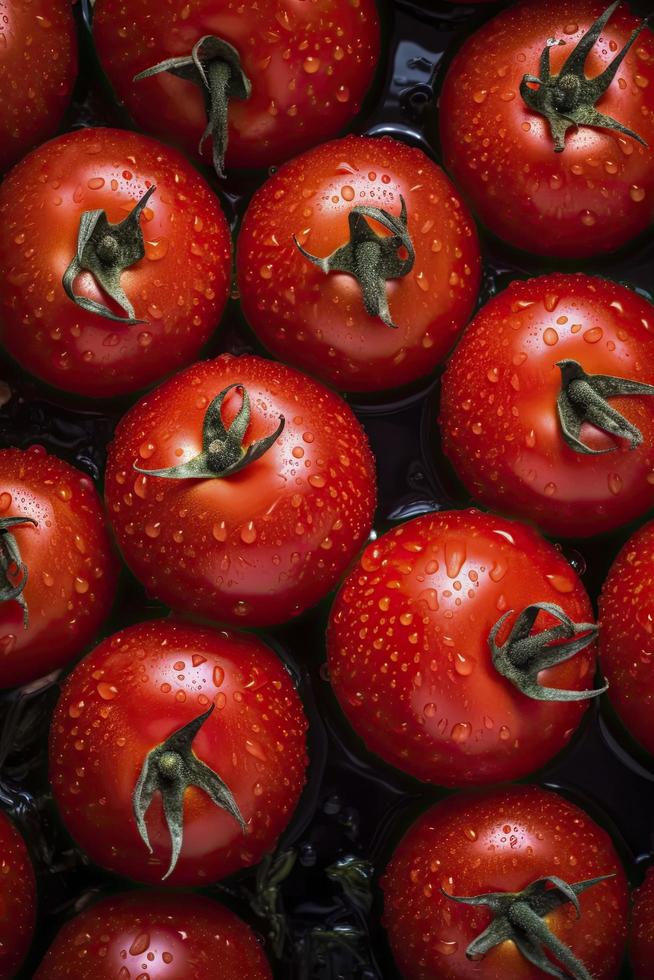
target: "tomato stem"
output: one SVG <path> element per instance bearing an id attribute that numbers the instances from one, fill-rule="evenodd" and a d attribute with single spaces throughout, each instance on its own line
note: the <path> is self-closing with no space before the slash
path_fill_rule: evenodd
<path id="1" fill-rule="evenodd" d="M 531 110 L 545 117 L 550 126 L 555 152 L 562 152 L 565 148 L 565 138 L 570 128 L 588 126 L 614 130 L 631 137 L 643 145 L 648 145 L 639 135 L 616 120 L 598 111 L 595 106 L 608 89 L 625 57 L 637 38 L 648 23 L 648 17 L 635 29 L 624 47 L 601 74 L 593 78 L 588 78 L 585 73 L 585 64 L 589 54 L 607 23 L 619 5 L 620 0 L 615 0 L 593 24 L 580 40 L 568 57 L 558 75 L 551 75 L 550 51 L 553 46 L 564 45 L 564 41 L 550 38 L 542 52 L 538 76 L 525 74 L 520 85 L 520 92 L 524 102 Z"/>
<path id="2" fill-rule="evenodd" d="M 306 251 L 294 236 L 293 241 L 303 256 L 327 274 L 334 272 L 344 272 L 356 278 L 361 288 L 365 310 L 370 316 L 379 318 L 389 327 L 396 328 L 389 311 L 386 280 L 405 277 L 415 264 L 415 250 L 407 226 L 407 210 L 404 198 L 400 196 L 401 212 L 400 218 L 379 207 L 356 206 L 348 214 L 350 241 L 325 258 L 317 257 Z M 390 236 L 379 235 L 367 222 L 365 218 L 371 218 L 389 230 Z M 399 248 L 404 248 L 408 255 L 402 259 L 398 253 Z"/>
<path id="3" fill-rule="evenodd" d="M 280 960 L 288 934 L 288 929 L 281 899 L 280 887 L 292 872 L 297 859 L 297 852 L 293 849 L 265 855 L 257 870 L 254 894 L 250 897 L 250 905 L 255 915 L 268 921 L 268 935 L 273 953 Z"/>
<path id="4" fill-rule="evenodd" d="M 37 521 L 27 517 L 18 516 L 0 519 L 0 603 L 8 601 L 17 601 L 23 609 L 23 625 L 26 630 L 29 624 L 28 607 L 23 592 L 28 580 L 28 568 L 22 560 L 18 544 L 14 536 L 9 529 L 27 524 L 38 526 Z"/>

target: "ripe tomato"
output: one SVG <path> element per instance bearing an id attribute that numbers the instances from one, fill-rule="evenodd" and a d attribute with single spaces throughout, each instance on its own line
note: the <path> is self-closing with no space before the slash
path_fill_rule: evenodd
<path id="1" fill-rule="evenodd" d="M 3 0 L 0 28 L 0 87 L 3 97 L 0 113 L 0 174 L 7 170 L 29 150 L 55 133 L 70 98 L 77 73 L 77 36 L 70 0 Z"/>
<path id="2" fill-rule="evenodd" d="M 258 862 L 274 845 L 290 819 L 305 781 L 307 723 L 299 696 L 283 663 L 256 636 L 168 621 L 156 621 L 134 625 L 105 640 L 75 668 L 65 684 L 53 718 L 50 736 L 50 773 L 54 795 L 69 833 L 96 863 L 110 870 L 143 882 L 197 885 L 209 883 Z"/>
<path id="3" fill-rule="evenodd" d="M 122 0 L 100 0 L 95 4 L 93 31 L 97 52 L 117 94 L 139 126 L 167 140 L 174 139 L 188 153 L 213 162 L 221 176 L 226 147 L 228 167 L 265 167 L 278 163 L 316 143 L 339 133 L 356 115 L 372 82 L 380 52 L 380 26 L 375 0 L 321 0 L 308 3 L 299 0 L 241 5 L 240 0 L 197 0 L 191 5 L 179 0 L 162 6 L 159 0 L 142 0 L 137 4 L 127 4 Z M 174 58 L 176 63 L 145 78 L 134 77 Z"/>
<path id="4" fill-rule="evenodd" d="M 654 217 L 654 36 L 649 28 L 632 38 L 641 23 L 625 4 L 608 4 L 606 0 L 526 0 L 507 9 L 475 32 L 459 50 L 446 76 L 439 102 L 440 134 L 446 166 L 481 220 L 496 235 L 518 248 L 558 258 L 576 258 L 612 252 L 646 230 Z M 547 58 L 552 65 L 548 79 Z"/>
<path id="5" fill-rule="evenodd" d="M 61 667 L 80 654 L 91 641 L 109 612 L 114 599 L 118 573 L 118 564 L 106 526 L 101 503 L 90 479 L 59 458 L 46 454 L 42 447 L 34 446 L 26 451 L 11 449 L 0 450 L 0 689 L 28 683 Z"/>
<path id="6" fill-rule="evenodd" d="M 375 500 L 374 462 L 364 433 L 350 409 L 338 396 L 291 369 L 257 357 L 223 355 L 182 372 L 132 408 L 119 425 L 109 452 L 105 499 L 126 561 L 151 594 L 171 605 L 213 618 L 251 626 L 282 623 L 313 605 L 332 589 L 370 532 Z M 160 476 L 162 470 L 183 464 L 173 480 Z M 188 462 L 198 455 L 204 467 Z"/>
<path id="7" fill-rule="evenodd" d="M 86 908 L 63 926 L 36 972 L 35 980 L 122 980 L 145 977 L 151 980 L 208 980 L 215 977 L 218 969 L 221 980 L 271 980 L 272 974 L 267 960 L 253 931 L 227 908 L 203 896 L 156 891 L 138 891 L 114 895 Z"/>
<path id="8" fill-rule="evenodd" d="M 474 511 L 455 511 L 421 516 L 393 529 L 368 546 L 338 594 L 332 610 L 327 637 L 330 677 L 342 709 L 369 749 L 416 778 L 448 786 L 485 783 L 519 778 L 542 766 L 561 750 L 580 722 L 593 683 L 595 626 L 590 601 L 574 570 L 554 548 L 529 527 Z"/>
<path id="9" fill-rule="evenodd" d="M 0 811 L 0 977 L 7 978 L 13 977 L 24 959 L 30 946 L 34 931 L 37 899 L 35 875 L 26 845 L 22 837 L 5 814 Z"/>
<path id="10" fill-rule="evenodd" d="M 534 786 L 516 786 L 454 796 L 429 809 L 408 831 L 397 848 L 381 882 L 384 893 L 384 920 L 394 955 L 405 980 L 540 980 L 547 974 L 611 980 L 618 976 L 626 937 L 628 910 L 627 878 L 609 836 L 585 812 L 557 794 Z M 479 895 L 489 900 L 476 903 L 455 900 Z M 574 892 L 578 897 L 578 912 L 572 902 Z"/>
<path id="11" fill-rule="evenodd" d="M 256 193 L 243 220 L 238 247 L 238 280 L 244 314 L 266 347 L 278 356 L 338 387 L 352 391 L 375 391 L 398 387 L 430 373 L 445 356 L 472 313 L 480 284 L 480 256 L 476 230 L 467 210 L 444 173 L 420 151 L 391 139 L 352 136 L 320 146 L 287 164 Z M 334 260 L 329 271 L 315 261 L 329 256 Z"/>
<path id="12" fill-rule="evenodd" d="M 633 972 L 633 980 L 649 980 L 654 959 L 654 869 L 650 867 L 647 872 L 644 882 L 635 892 L 632 910 L 629 946 L 629 957 Z"/>
<path id="13" fill-rule="evenodd" d="M 645 513 L 654 504 L 654 337 L 654 307 L 636 293 L 616 283 L 588 276 L 555 274 L 512 284 L 482 308 L 453 354 L 443 378 L 440 421 L 444 449 L 466 488 L 486 506 L 534 521 L 549 534 L 584 537 L 611 530 Z"/>
<path id="14" fill-rule="evenodd" d="M 33 152 L 11 173 L 0 188 L 0 336 L 7 349 L 22 366 L 50 384 L 85 395 L 103 397 L 138 390 L 194 359 L 218 323 L 226 302 L 231 272 L 231 236 L 221 206 L 202 177 L 175 151 L 135 133 L 101 128 L 68 133 Z M 78 259 L 79 244 L 84 241 L 81 263 Z"/>

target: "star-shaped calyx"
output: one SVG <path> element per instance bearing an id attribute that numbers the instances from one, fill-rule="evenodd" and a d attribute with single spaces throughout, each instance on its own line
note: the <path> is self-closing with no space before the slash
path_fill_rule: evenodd
<path id="1" fill-rule="evenodd" d="M 30 524 L 37 527 L 37 521 L 27 517 L 17 516 L 0 519 L 0 603 L 10 601 L 17 601 L 22 608 L 24 629 L 27 629 L 29 624 L 27 603 L 23 594 L 28 578 L 28 568 L 22 560 L 18 543 L 11 529 Z"/>

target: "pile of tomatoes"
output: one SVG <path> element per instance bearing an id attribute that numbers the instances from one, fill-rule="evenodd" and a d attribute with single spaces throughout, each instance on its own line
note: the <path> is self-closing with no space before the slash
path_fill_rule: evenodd
<path id="1" fill-rule="evenodd" d="M 654 35 L 637 3 L 578 0 L 456 3 L 415 0 L 138 0 L 0 0 L 0 447 L 0 980 L 168 980 L 310 978 L 437 980 L 654 977 L 654 794 L 654 309 Z"/>

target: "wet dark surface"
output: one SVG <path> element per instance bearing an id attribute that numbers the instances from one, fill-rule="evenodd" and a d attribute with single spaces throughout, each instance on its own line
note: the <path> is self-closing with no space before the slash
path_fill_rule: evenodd
<path id="1" fill-rule="evenodd" d="M 312 763 L 308 786 L 297 813 L 279 848 L 292 849 L 296 861 L 271 907 L 285 916 L 281 958 L 275 959 L 272 943 L 267 948 L 282 980 L 372 980 L 397 977 L 379 922 L 380 902 L 374 881 L 408 822 L 443 793 L 404 777 L 369 756 L 348 729 L 336 705 L 325 675 L 323 640 L 327 601 L 300 621 L 275 631 L 272 639 L 298 679 L 312 723 Z M 49 794 L 46 765 L 47 722 L 57 695 L 56 677 L 26 689 L 0 695 L 0 804 L 15 814 L 29 841 L 38 870 L 41 902 L 38 940 L 23 976 L 28 978 L 61 923 L 96 893 L 130 886 L 88 864 L 63 831 Z M 438 159 L 438 146 L 430 147 L 424 133 L 434 133 L 434 99 L 445 64 L 461 38 L 501 6 L 465 7 L 432 0 L 398 0 L 387 10 L 388 68 L 377 97 L 357 128 L 361 131 L 390 134 L 420 146 Z M 580 731 L 563 757 L 537 776 L 538 780 L 562 788 L 611 829 L 634 881 L 653 850 L 654 777 L 605 708 L 593 704 Z M 468 504 L 439 452 L 435 420 L 438 396 L 437 381 L 426 391 L 409 393 L 391 404 L 354 406 L 368 432 L 378 463 L 379 489 L 378 534 L 392 523 L 431 509 Z M 54 392 L 48 394 L 9 363 L 0 361 L 0 421 L 0 445 L 40 444 L 87 472 L 101 488 L 105 449 L 117 420 L 132 400 L 92 406 Z M 92 124 L 129 125 L 107 96 L 86 37 L 83 71 L 66 127 Z M 594 600 L 613 557 L 632 528 L 595 541 L 565 542 L 564 552 L 581 573 Z M 485 275 L 480 303 L 515 278 L 546 271 L 551 265 L 516 254 L 484 237 Z M 608 275 L 645 292 L 652 289 L 654 242 L 651 237 L 615 257 L 585 266 L 583 270 Z M 134 621 L 165 613 L 125 571 L 115 610 L 104 631 L 108 634 Z M 264 934 L 269 930 L 265 919 L 256 916 L 250 899 L 257 891 L 257 869 L 205 891 L 226 901 Z M 219 334 L 206 352 L 258 350 L 239 314 L 237 298 L 232 299 Z M 255 179 L 228 182 L 219 189 L 234 226 L 250 195 L 265 174 Z M 648 4 L 631 5 L 644 14 Z"/>

